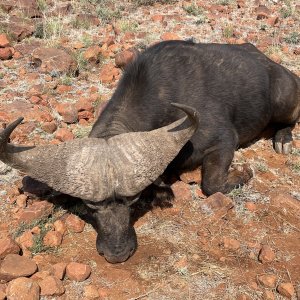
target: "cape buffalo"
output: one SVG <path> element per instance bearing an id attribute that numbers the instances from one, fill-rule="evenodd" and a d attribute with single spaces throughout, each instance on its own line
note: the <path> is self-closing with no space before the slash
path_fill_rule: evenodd
<path id="1" fill-rule="evenodd" d="M 273 124 L 277 130 L 274 139 L 275 150 L 279 153 L 288 154 L 291 148 L 292 135 L 291 130 L 299 118 L 300 112 L 300 81 L 297 76 L 269 59 L 251 44 L 235 45 L 211 44 L 201 44 L 185 41 L 169 41 L 156 44 L 145 51 L 127 66 L 115 92 L 104 111 L 95 123 L 88 139 L 76 141 L 66 144 L 56 151 L 46 147 L 42 149 L 51 159 L 51 163 L 45 158 L 32 157 L 31 166 L 33 173 L 14 161 L 15 167 L 21 167 L 30 175 L 48 184 L 59 191 L 82 198 L 88 206 L 92 208 L 98 225 L 97 250 L 111 262 L 122 262 L 130 256 L 136 247 L 136 235 L 130 221 L 129 205 L 136 200 L 142 190 L 152 188 L 162 183 L 159 177 L 167 166 L 162 178 L 167 178 L 170 174 L 196 168 L 202 165 L 202 189 L 208 195 L 219 191 L 225 193 L 249 180 L 252 175 L 251 169 L 246 167 L 244 171 L 236 170 L 228 172 L 236 149 L 248 143 L 260 135 L 268 125 Z M 162 135 L 153 141 L 147 138 L 145 142 L 137 143 L 135 132 L 147 132 L 177 121 L 183 113 L 169 104 L 173 103 L 188 105 L 199 112 L 199 127 L 190 140 L 186 136 L 170 157 L 166 155 L 169 142 L 166 136 Z M 109 169 L 111 165 L 120 170 L 121 174 L 112 186 L 117 171 L 108 172 L 101 169 L 104 164 Z M 137 175 L 131 167 L 136 160 L 146 167 Z M 111 151 L 112 159 L 107 159 L 105 154 Z M 143 184 L 134 184 L 141 176 Z M 146 154 L 148 147 L 151 152 L 151 157 Z M 158 173 L 152 171 L 160 166 Z M 72 151 L 80 153 L 73 156 Z M 116 188 L 121 183 L 122 189 Z"/>

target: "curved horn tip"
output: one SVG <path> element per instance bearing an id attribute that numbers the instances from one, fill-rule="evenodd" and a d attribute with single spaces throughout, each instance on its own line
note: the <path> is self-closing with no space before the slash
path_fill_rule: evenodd
<path id="1" fill-rule="evenodd" d="M 190 120 L 191 119 L 198 127 L 200 117 L 199 112 L 194 108 L 193 107 L 182 104 L 176 103 L 171 103 L 171 105 L 181 110 L 187 114 Z"/>
<path id="2" fill-rule="evenodd" d="M 20 117 L 13 122 L 8 125 L 7 126 L 0 134 L 0 140 L 6 140 L 4 141 L 8 140 L 8 139 L 10 135 L 13 131 L 24 119 L 24 117 Z"/>

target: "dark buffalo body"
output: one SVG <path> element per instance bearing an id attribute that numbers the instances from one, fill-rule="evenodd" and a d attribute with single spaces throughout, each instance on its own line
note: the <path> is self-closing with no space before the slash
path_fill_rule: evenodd
<path id="1" fill-rule="evenodd" d="M 180 41 L 169 41 L 152 46 L 127 67 L 112 98 L 94 126 L 88 139 L 78 139 L 57 145 L 49 145 L 34 147 L 22 147 L 13 145 L 8 142 L 11 133 L 22 120 L 20 118 L 6 127 L 0 134 L 0 160 L 63 193 L 83 199 L 90 208 L 97 225 L 97 249 L 110 263 L 124 262 L 136 250 L 137 242 L 131 214 L 131 204 L 139 199 L 143 201 L 146 197 L 168 195 L 162 191 L 171 191 L 165 184 L 169 176 L 182 171 L 196 168 L 202 165 L 202 190 L 209 195 L 219 191 L 225 193 L 249 180 L 252 175 L 251 169 L 246 166 L 242 170 L 238 169 L 228 172 L 236 149 L 258 137 L 268 125 L 274 124 L 276 131 L 274 138 L 274 145 L 277 152 L 287 154 L 291 149 L 292 134 L 291 130 L 299 118 L 300 110 L 300 82 L 298 77 L 283 67 L 270 60 L 251 44 L 237 45 L 202 44 Z"/>
<path id="2" fill-rule="evenodd" d="M 298 77 L 283 67 L 275 63 L 269 59 L 251 44 L 235 45 L 209 44 L 196 44 L 191 42 L 177 41 L 169 41 L 160 43 L 148 49 L 131 64 L 127 68 L 115 92 L 103 113 L 95 123 L 89 136 L 106 138 L 123 132 L 134 131 L 146 131 L 163 126 L 176 120 L 179 116 L 180 112 L 171 106 L 171 102 L 182 103 L 193 107 L 200 112 L 200 127 L 190 141 L 170 165 L 167 172 L 179 171 L 196 168 L 202 164 L 203 176 L 202 186 L 207 195 L 218 191 L 228 192 L 237 185 L 242 184 L 243 179 L 239 176 L 227 176 L 228 169 L 232 160 L 235 149 L 253 140 L 272 122 L 280 129 L 275 137 L 279 153 L 291 139 L 290 127 L 294 125 L 299 117 L 300 103 L 300 85 Z"/>

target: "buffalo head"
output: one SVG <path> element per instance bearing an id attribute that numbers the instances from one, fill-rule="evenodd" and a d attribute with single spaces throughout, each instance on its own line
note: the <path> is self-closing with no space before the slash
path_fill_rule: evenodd
<path id="1" fill-rule="evenodd" d="M 55 190 L 84 200 L 87 205 L 93 210 L 97 225 L 97 249 L 99 253 L 104 255 L 107 260 L 113 263 L 125 261 L 134 251 L 137 245 L 135 232 L 130 220 L 130 206 L 138 197 L 142 191 L 159 177 L 185 144 L 191 137 L 197 128 L 199 121 L 197 112 L 193 109 L 184 105 L 172 104 L 185 112 L 187 116 L 167 126 L 147 132 L 133 132 L 121 134 L 108 139 L 88 138 L 73 140 L 58 145 L 34 146 L 18 146 L 8 143 L 9 137 L 13 130 L 23 121 L 22 117 L 8 125 L 0 134 L 0 160 L 13 167 L 46 184 Z"/>

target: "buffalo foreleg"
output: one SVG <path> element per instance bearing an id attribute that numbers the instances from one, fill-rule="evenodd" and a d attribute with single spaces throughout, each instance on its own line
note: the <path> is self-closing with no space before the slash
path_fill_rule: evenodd
<path id="1" fill-rule="evenodd" d="M 204 157 L 202 168 L 202 188 L 204 192 L 208 195 L 218 192 L 227 193 L 233 189 L 243 185 L 253 176 L 252 172 L 250 168 L 245 166 L 234 170 L 229 173 L 229 168 L 233 158 L 235 148 L 226 147 L 224 148 L 215 150 L 211 152 Z"/>

